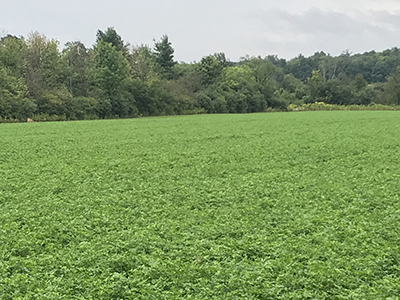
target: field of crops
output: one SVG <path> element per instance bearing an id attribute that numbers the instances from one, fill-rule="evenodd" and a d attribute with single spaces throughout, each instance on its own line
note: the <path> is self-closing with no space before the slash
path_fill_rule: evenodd
<path id="1" fill-rule="evenodd" d="M 211 115 L 52 123 L 0 124 L 0 299 L 310 299 L 400 299 L 400 112 L 349 112 L 254 113 L 250 115 Z"/>

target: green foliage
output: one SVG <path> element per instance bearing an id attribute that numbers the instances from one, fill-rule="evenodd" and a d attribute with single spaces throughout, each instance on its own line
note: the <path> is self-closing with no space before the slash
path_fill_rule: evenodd
<path id="1" fill-rule="evenodd" d="M 94 53 L 93 64 L 90 75 L 94 89 L 93 95 L 99 99 L 99 107 L 100 117 L 126 117 L 135 116 L 137 113 L 134 97 L 128 92 L 128 87 L 130 80 L 130 67 L 128 62 L 121 52 L 117 51 L 115 47 L 111 43 L 107 43 L 102 40 L 99 40 L 94 49 Z"/>
<path id="2" fill-rule="evenodd" d="M 263 85 L 268 85 L 271 81 L 278 82 L 282 82 L 284 74 L 282 69 L 276 66 L 268 60 L 266 59 L 251 57 L 247 57 L 242 59 L 241 64 L 248 66 L 252 69 L 254 78 L 258 84 Z"/>
<path id="3" fill-rule="evenodd" d="M 36 109 L 36 105 L 28 98 L 28 89 L 24 82 L 22 78 L 18 78 L 13 76 L 11 71 L 8 68 L 0 67 L 0 117 L 4 120 L 10 119 L 24 121 L 34 113 Z"/>
<path id="4" fill-rule="evenodd" d="M 126 52 L 126 48 L 124 44 L 124 42 L 122 38 L 116 31 L 113 27 L 109 27 L 105 32 L 98 30 L 96 37 L 97 37 L 96 42 L 97 44 L 101 41 L 112 44 L 112 46 L 114 46 L 116 50 L 122 52 Z"/>
<path id="5" fill-rule="evenodd" d="M 272 100 L 275 108 L 285 109 L 289 104 L 293 104 L 294 103 L 299 102 L 297 98 L 295 93 L 291 93 L 291 92 L 282 88 L 280 89 L 275 91 L 273 95 L 273 100 Z"/>
<path id="6" fill-rule="evenodd" d="M 99 105 L 97 100 L 93 98 L 87 97 L 69 97 L 64 103 L 66 117 L 70 120 L 97 119 L 99 114 Z"/>
<path id="7" fill-rule="evenodd" d="M 173 67 L 176 63 L 173 58 L 174 58 L 174 50 L 170 41 L 167 35 L 161 37 L 160 41 L 154 41 L 154 49 L 155 53 L 154 53 L 157 66 L 160 73 L 164 78 L 168 79 L 172 79 L 176 76 L 173 72 Z"/>
<path id="8" fill-rule="evenodd" d="M 253 74 L 253 70 L 247 65 L 237 66 L 225 68 L 223 70 L 219 84 L 223 96 L 225 100 L 227 111 L 231 113 L 237 113 L 256 112 L 265 111 L 267 104 L 265 97 L 258 88 L 256 80 Z"/>
<path id="9" fill-rule="evenodd" d="M 225 68 L 222 75 L 221 84 L 224 89 L 238 91 L 245 86 L 253 85 L 255 81 L 252 71 L 250 67 L 246 66 L 239 67 L 239 66 Z"/>
<path id="10" fill-rule="evenodd" d="M 324 77 L 322 77 L 319 71 L 313 71 L 312 77 L 308 79 L 307 84 L 308 89 L 309 87 L 309 97 L 307 102 L 323 102 L 331 104 L 347 105 L 352 103 L 352 94 L 351 87 L 344 82 L 337 79 L 326 80 Z"/>
<path id="11" fill-rule="evenodd" d="M 312 74 L 311 78 L 307 78 L 307 86 L 309 90 L 310 102 L 318 102 L 323 96 L 323 92 L 321 91 L 325 82 L 325 78 L 322 77 L 319 71 L 313 71 Z"/>
<path id="12" fill-rule="evenodd" d="M 39 112 L 49 115 L 61 115 L 65 114 L 66 107 L 66 103 L 69 103 L 73 97 L 65 87 L 56 89 L 44 92 L 37 100 L 36 102 Z"/>
<path id="13" fill-rule="evenodd" d="M 224 95 L 224 91 L 219 87 L 214 87 L 214 86 L 200 92 L 196 95 L 196 99 L 200 106 L 200 107 L 204 108 L 207 113 L 226 113 L 228 112 L 227 103 L 226 99 Z"/>
<path id="14" fill-rule="evenodd" d="M 3 37 L 0 41 L 0 67 L 6 68 L 11 71 L 12 75 L 18 78 L 23 78 L 25 75 L 24 58 L 27 53 L 27 47 L 24 39 L 8 35 L 9 36 Z"/>
<path id="15" fill-rule="evenodd" d="M 65 69 L 62 63 L 61 57 L 58 48 L 58 42 L 55 40 L 49 40 L 43 35 L 41 35 L 37 32 L 30 34 L 27 40 L 27 53 L 25 57 L 26 71 L 26 83 L 28 87 L 30 95 L 35 98 L 40 96 L 44 92 L 59 87 L 64 80 L 64 73 Z"/>
<path id="16" fill-rule="evenodd" d="M 334 105 L 367 105 L 374 103 L 385 105 L 400 105 L 400 94 L 398 86 L 398 68 L 400 64 L 400 50 L 395 48 L 381 52 L 372 51 L 361 54 L 353 54 L 347 51 L 336 57 L 320 51 L 309 57 L 300 55 L 288 61 L 277 56 L 255 57 L 245 56 L 238 62 L 231 62 L 223 52 L 205 56 L 199 62 L 187 63 L 174 61 L 174 50 L 167 34 L 154 41 L 154 48 L 145 45 L 135 46 L 127 45 L 112 26 L 105 31 L 98 30 L 94 47 L 87 48 L 80 42 L 68 42 L 60 53 L 59 42 L 36 32 L 25 38 L 8 35 L 0 39 L 0 60 L 1 76 L 0 115 L 2 122 L 19 120 L 23 121 L 34 114 L 65 116 L 69 120 L 105 118 L 124 118 L 144 116 L 208 113 L 247 113 L 285 110 L 291 104 L 299 106 L 305 103 L 323 102 Z"/>
<path id="17" fill-rule="evenodd" d="M 135 103 L 139 113 L 144 116 L 159 115 L 158 105 L 160 89 L 162 89 L 161 85 L 159 81 L 154 81 L 150 83 L 141 81 L 140 79 L 135 79 L 130 82 L 129 90 L 131 95 L 133 96 L 136 101 Z"/>
<path id="18" fill-rule="evenodd" d="M 375 111 L 400 110 L 400 106 L 387 105 L 381 104 L 371 103 L 368 105 L 346 105 L 330 104 L 322 102 L 315 102 L 313 103 L 307 103 L 298 105 L 294 104 L 288 105 L 287 110 L 290 111 Z"/>
<path id="19" fill-rule="evenodd" d="M 58 115 L 54 114 L 50 115 L 47 113 L 42 113 L 40 114 L 35 114 L 32 118 L 34 122 L 53 122 L 66 121 L 68 120 L 66 116 L 67 115 Z"/>
<path id="20" fill-rule="evenodd" d="M 198 70 L 202 76 L 202 83 L 205 85 L 210 85 L 214 83 L 218 80 L 220 75 L 221 75 L 223 67 L 217 60 L 214 56 L 205 56 L 207 57 L 203 57 L 198 65 Z"/>
<path id="21" fill-rule="evenodd" d="M 304 82 L 313 75 L 311 73 L 317 69 L 317 64 L 311 57 L 307 58 L 302 55 L 299 55 L 299 56 L 291 60 L 286 64 L 284 69 L 285 73 L 290 74 Z"/>
<path id="22" fill-rule="evenodd" d="M 183 114 L 197 114 L 202 111 L 198 106 L 194 93 L 187 89 L 185 85 L 180 82 L 174 81 L 163 81 L 163 87 L 166 93 L 165 97 L 169 98 L 169 101 L 161 100 L 160 102 L 166 104 L 166 109 L 173 109 L 169 114 L 165 109 L 163 110 L 167 115 L 178 114 L 176 115 Z"/>
<path id="23" fill-rule="evenodd" d="M 198 69 L 198 64 L 190 64 L 182 63 L 182 62 L 174 66 L 174 70 L 175 74 L 177 74 L 178 78 L 177 81 L 182 84 L 190 91 L 194 93 L 196 93 L 208 87 L 204 86 L 204 78 L 200 71 Z"/>
<path id="24" fill-rule="evenodd" d="M 378 93 L 373 87 L 374 86 L 366 86 L 366 87 L 358 91 L 354 91 L 353 94 L 352 99 L 352 104 L 359 105 L 367 105 L 375 102 L 379 102 L 379 98 Z"/>
<path id="25" fill-rule="evenodd" d="M 262 100 L 258 95 L 254 95 L 262 101 L 262 105 L 261 104 L 262 110 L 257 109 L 255 110 L 251 110 L 248 112 L 265 111 L 266 107 L 275 108 L 279 109 L 287 106 L 286 102 L 290 99 L 282 99 L 279 95 L 287 94 L 286 92 L 282 93 L 280 90 L 281 85 L 284 90 L 287 87 L 283 87 L 283 81 L 285 77 L 282 69 L 276 66 L 268 59 L 263 59 L 259 57 L 246 57 L 242 59 L 241 64 L 251 69 L 254 80 L 253 86 L 258 92 L 257 94 L 261 94 L 263 98 Z M 305 85 L 300 81 L 299 81 L 302 86 Z"/>
<path id="26" fill-rule="evenodd" d="M 148 81 L 151 82 L 158 79 L 156 72 L 156 62 L 154 54 L 150 48 L 144 45 L 133 49 L 132 53 L 128 57 L 129 62 L 131 69 L 131 74 L 133 79 L 138 78 L 144 82 Z"/>
<path id="27" fill-rule="evenodd" d="M 388 77 L 386 87 L 385 85 L 386 103 L 390 104 L 399 105 L 400 105 L 400 66 L 395 73 Z"/>
<path id="28" fill-rule="evenodd" d="M 367 82 L 362 75 L 363 74 L 357 74 L 354 78 L 352 84 L 354 86 L 354 90 L 357 92 L 359 92 L 366 88 L 368 84 Z"/>
<path id="29" fill-rule="evenodd" d="M 222 67 L 229 67 L 234 65 L 234 63 L 229 60 L 223 52 L 217 52 L 219 53 L 215 53 L 212 55 Z"/>
<path id="30" fill-rule="evenodd" d="M 347 51 L 343 52 L 340 56 L 333 57 L 322 52 L 316 52 L 313 56 L 307 57 L 301 55 L 287 62 L 280 60 L 276 57 L 268 58 L 274 64 L 283 68 L 286 74 L 292 74 L 297 78 L 305 82 L 307 78 L 311 77 L 312 71 L 318 70 L 326 80 L 335 79 L 345 76 L 353 78 L 358 74 L 362 75 L 368 83 L 384 82 L 387 76 L 395 72 L 400 63 L 400 51 L 398 47 L 381 52 L 372 51 L 354 55 Z"/>
<path id="31" fill-rule="evenodd" d="M 97 87 L 103 90 L 106 95 L 110 97 L 124 87 L 128 78 L 130 70 L 128 62 L 123 55 L 119 52 L 109 43 L 99 40 L 94 49 L 95 54 L 93 60 L 94 63 L 92 73 L 92 80 Z"/>
<path id="32" fill-rule="evenodd" d="M 395 129 L 400 126 L 399 112 L 317 112 L 148 118 L 128 120 L 19 124 L 2 124 L 0 131 L 0 233 L 0 299 L 294 299 L 396 299 L 400 293 L 398 262 L 400 258 L 399 217 L 400 204 L 397 154 L 400 146 Z"/>
<path id="33" fill-rule="evenodd" d="M 89 87 L 89 82 L 87 77 L 88 73 L 89 63 L 90 60 L 88 51 L 84 45 L 80 42 L 73 42 L 71 43 L 67 43 L 65 48 L 62 53 L 62 58 L 65 68 L 65 85 L 73 96 L 87 96 Z"/>

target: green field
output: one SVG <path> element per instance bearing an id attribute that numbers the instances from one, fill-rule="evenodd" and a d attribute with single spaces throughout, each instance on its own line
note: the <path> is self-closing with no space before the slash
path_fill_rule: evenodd
<path id="1" fill-rule="evenodd" d="M 210 115 L 52 123 L 0 124 L 0 299 L 318 299 L 400 299 L 400 112 L 348 112 L 315 112 L 238 115 Z"/>

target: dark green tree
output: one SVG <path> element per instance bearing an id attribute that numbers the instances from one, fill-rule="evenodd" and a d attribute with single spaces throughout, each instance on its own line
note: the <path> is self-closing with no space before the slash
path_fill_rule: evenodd
<path id="1" fill-rule="evenodd" d="M 223 65 L 219 63 L 215 57 L 210 55 L 210 56 L 203 57 L 198 65 L 198 70 L 202 76 L 202 83 L 205 85 L 210 85 L 216 82 L 219 77 L 221 74 L 223 69 Z"/>
<path id="2" fill-rule="evenodd" d="M 387 79 L 387 83 L 385 83 L 384 87 L 386 104 L 393 105 L 400 105 L 400 67 L 398 67 L 397 71 L 390 75 Z"/>
<path id="3" fill-rule="evenodd" d="M 284 68 L 284 72 L 287 74 L 291 74 L 295 77 L 305 82 L 306 82 L 308 77 L 309 79 L 312 75 L 312 71 L 317 69 L 317 65 L 313 59 L 300 54 L 299 56 L 287 62 Z"/>
<path id="4" fill-rule="evenodd" d="M 174 60 L 174 50 L 170 41 L 167 35 L 161 37 L 160 41 L 155 41 L 154 46 L 154 51 L 156 63 L 158 68 L 159 72 L 163 78 L 170 80 L 175 77 L 174 71 L 173 73 L 173 68 L 176 63 Z"/>
<path id="5" fill-rule="evenodd" d="M 90 60 L 88 51 L 84 44 L 78 42 L 71 42 L 67 43 L 65 48 L 62 53 L 62 59 L 64 63 L 65 67 L 65 83 L 70 93 L 74 96 L 87 96 L 88 88 L 88 84 L 87 73 L 89 65 Z"/>
<path id="6" fill-rule="evenodd" d="M 8 68 L 12 75 L 16 77 L 24 77 L 25 75 L 24 59 L 27 53 L 27 48 L 25 40 L 23 38 L 19 38 L 11 35 L 7 35 L 9 36 L 3 37 L 0 41 L 0 66 Z"/>
<path id="7" fill-rule="evenodd" d="M 324 84 L 326 80 L 320 73 L 320 71 L 312 71 L 312 75 L 311 77 L 307 79 L 307 86 L 309 93 L 309 97 L 307 101 L 308 102 L 323 102 L 325 101 L 324 96 L 324 91 L 323 93 L 324 88 Z"/>
<path id="8" fill-rule="evenodd" d="M 285 59 L 281 59 L 276 55 L 269 55 L 264 58 L 269 61 L 275 65 L 276 66 L 282 69 L 286 66 L 286 61 Z"/>
<path id="9" fill-rule="evenodd" d="M 346 84 L 337 79 L 333 79 L 325 82 L 324 83 L 321 91 L 322 95 L 323 102 L 330 104 L 332 104 L 347 105 L 352 104 L 352 100 L 351 88 Z"/>
<path id="10" fill-rule="evenodd" d="M 97 44 L 100 40 L 107 43 L 111 43 L 115 48 L 118 52 L 119 51 L 126 53 L 127 52 L 127 48 L 125 47 L 124 42 L 122 38 L 113 27 L 108 27 L 106 31 L 104 33 L 102 30 L 98 30 L 96 37 L 97 37 L 96 42 Z"/>
<path id="11" fill-rule="evenodd" d="M 223 52 L 217 52 L 219 53 L 215 53 L 212 55 L 222 67 L 227 67 L 232 66 L 235 64 L 229 60 Z"/>
<path id="12" fill-rule="evenodd" d="M 63 100 L 63 104 L 66 117 L 71 120 L 95 119 L 98 118 L 99 112 L 98 102 L 96 99 L 89 97 L 69 97 Z"/>
<path id="13" fill-rule="evenodd" d="M 351 84 L 353 88 L 356 92 L 360 92 L 362 90 L 367 87 L 368 83 L 367 82 L 362 75 L 363 74 L 357 74 L 354 78 Z"/>
<path id="14" fill-rule="evenodd" d="M 131 95 L 134 97 L 136 106 L 139 114 L 143 116 L 159 115 L 159 98 L 160 91 L 159 82 L 153 83 L 146 82 L 139 79 L 140 78 L 136 78 L 132 80 L 128 88 Z"/>
<path id="15" fill-rule="evenodd" d="M 116 48 L 110 43 L 99 40 L 94 48 L 94 52 L 93 63 L 90 72 L 90 76 L 93 88 L 91 95 L 99 100 L 100 115 L 102 118 L 109 117 L 126 117 L 133 116 L 137 113 L 134 98 L 128 91 L 128 87 L 130 79 L 130 67 L 128 62 L 121 52 L 116 50 Z"/>
<path id="16" fill-rule="evenodd" d="M 69 102 L 73 98 L 71 94 L 65 86 L 61 87 L 55 88 L 51 90 L 47 90 L 42 93 L 36 98 L 36 102 L 38 109 L 38 113 L 42 114 L 46 114 L 52 116 L 56 115 L 57 116 L 61 116 L 67 113 L 65 104 Z"/>
<path id="17" fill-rule="evenodd" d="M 0 67 L 0 119 L 17 119 L 21 121 L 26 120 L 26 118 L 31 117 L 36 110 L 36 105 L 28 97 L 28 89 L 24 82 L 24 78 L 16 78 L 8 68 Z"/>

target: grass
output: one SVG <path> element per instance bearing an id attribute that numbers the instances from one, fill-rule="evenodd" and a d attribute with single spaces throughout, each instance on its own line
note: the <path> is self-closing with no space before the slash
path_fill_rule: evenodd
<path id="1" fill-rule="evenodd" d="M 213 115 L 54 123 L 0 124 L 0 299 L 360 299 L 400 299 L 400 161 L 400 112 L 341 112 L 315 112 L 238 115 Z"/>

